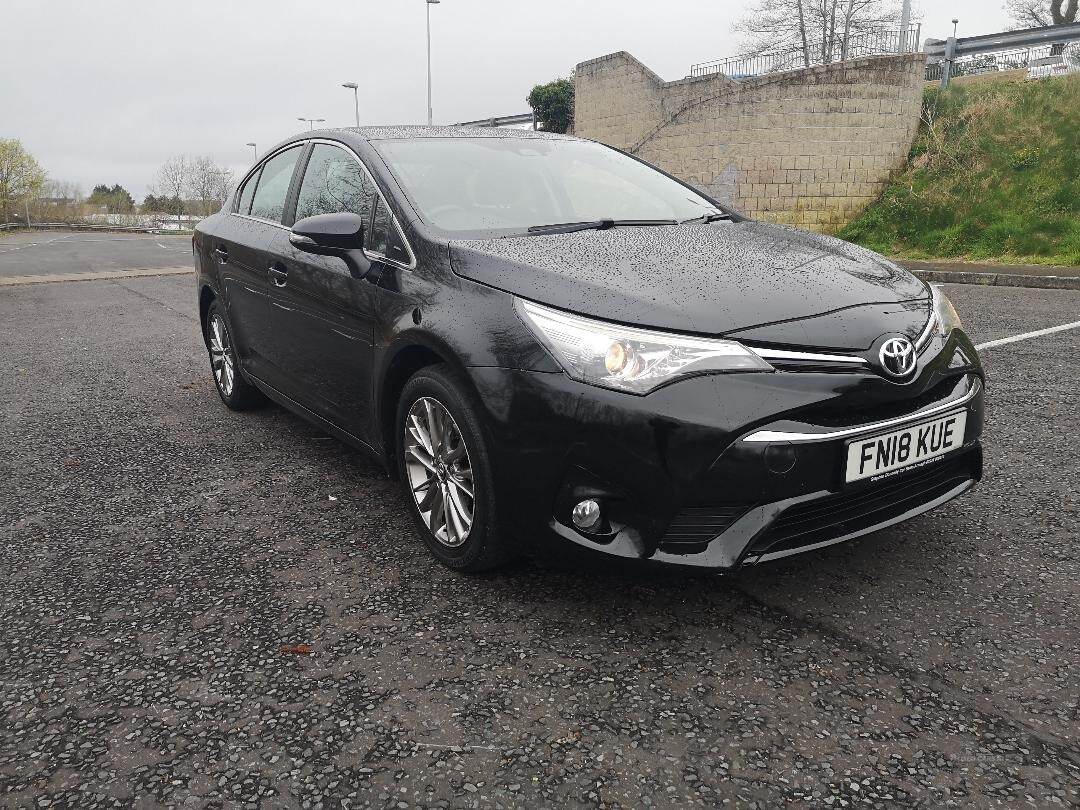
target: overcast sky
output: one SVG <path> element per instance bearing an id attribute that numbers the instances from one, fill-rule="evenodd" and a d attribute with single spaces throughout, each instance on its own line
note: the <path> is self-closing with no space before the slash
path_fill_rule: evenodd
<path id="1" fill-rule="evenodd" d="M 360 84 L 361 123 L 422 122 L 425 118 L 425 0 L 175 0 L 0 0 L 0 137 L 18 137 L 55 179 L 77 181 L 87 193 L 96 183 L 122 183 L 140 200 L 152 184 L 158 166 L 174 153 L 207 154 L 238 172 L 251 163 L 250 141 L 257 142 L 260 152 L 304 126 L 296 117 L 326 118 L 329 126 L 352 125 L 354 118 L 352 93 L 339 85 L 350 80 Z M 629 51 L 669 81 L 685 76 L 691 63 L 735 54 L 738 40 L 730 29 L 747 4 L 730 0 L 444 0 L 432 8 L 433 119 L 445 123 L 528 111 L 524 98 L 533 84 L 568 74 L 576 63 L 617 50 Z M 1000 31 L 1007 22 L 999 0 L 915 0 L 926 36 L 947 36 L 952 16 L 960 17 L 960 35 Z"/>

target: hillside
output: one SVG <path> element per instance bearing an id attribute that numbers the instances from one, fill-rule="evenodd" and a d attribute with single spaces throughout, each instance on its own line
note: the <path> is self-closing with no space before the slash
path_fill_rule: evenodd
<path id="1" fill-rule="evenodd" d="M 889 255 L 911 258 L 947 258 L 1012 262 L 1080 265 L 1080 75 L 1017 83 L 1001 82 L 967 85 L 958 82 L 944 92 L 935 88 L 925 91 L 922 120 L 904 171 L 894 178 L 880 199 L 840 232 L 839 236 Z"/>

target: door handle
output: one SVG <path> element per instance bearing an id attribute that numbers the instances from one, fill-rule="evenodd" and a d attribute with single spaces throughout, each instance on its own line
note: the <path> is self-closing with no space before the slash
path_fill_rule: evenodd
<path id="1" fill-rule="evenodd" d="M 229 252 L 223 245 L 217 245 L 214 249 L 214 253 L 219 262 L 223 264 L 228 262 Z"/>
<path id="2" fill-rule="evenodd" d="M 269 266 L 269 270 L 268 271 L 271 279 L 275 286 L 280 287 L 285 287 L 287 280 L 288 272 L 282 264 L 275 262 Z"/>

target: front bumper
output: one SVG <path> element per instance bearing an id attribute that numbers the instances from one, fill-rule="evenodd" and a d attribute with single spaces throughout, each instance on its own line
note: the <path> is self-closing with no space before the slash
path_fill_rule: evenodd
<path id="1" fill-rule="evenodd" d="M 581 384 L 562 374 L 475 367 L 468 370 L 487 410 L 498 501 L 505 530 L 532 543 L 532 550 L 566 551 L 566 542 L 619 557 L 729 570 L 857 537 L 925 512 L 964 492 L 982 477 L 983 375 L 972 343 L 957 330 L 931 359 L 920 358 L 920 374 L 908 384 L 894 384 L 866 370 L 853 373 L 806 372 L 712 375 L 685 379 L 641 397 Z M 927 415 L 967 409 L 964 445 L 948 454 L 878 482 L 843 483 L 843 460 L 848 440 L 894 430 Z M 591 534 L 574 528 L 569 516 L 572 505 L 587 496 L 603 502 L 606 520 Z"/>

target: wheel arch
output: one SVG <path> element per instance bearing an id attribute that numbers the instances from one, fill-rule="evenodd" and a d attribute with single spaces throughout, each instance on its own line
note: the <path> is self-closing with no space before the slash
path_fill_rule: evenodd
<path id="1" fill-rule="evenodd" d="M 199 295 L 199 315 L 201 331 L 203 336 L 204 342 L 206 342 L 206 327 L 208 311 L 211 304 L 218 296 L 210 284 L 204 283 L 201 287 Z"/>
<path id="2" fill-rule="evenodd" d="M 396 441 L 395 437 L 397 410 L 401 394 L 408 380 L 420 370 L 430 366 L 443 364 L 454 370 L 470 389 L 470 393 L 476 395 L 476 391 L 458 356 L 447 346 L 432 336 L 413 333 L 403 337 L 385 352 L 382 370 L 378 377 L 378 387 L 376 394 L 377 435 L 387 462 L 386 466 L 391 475 L 397 477 L 397 467 L 395 455 Z"/>

